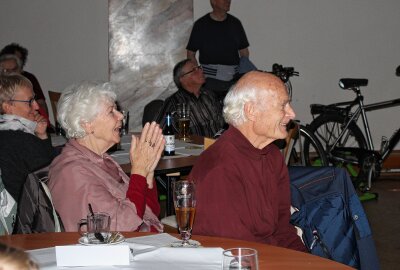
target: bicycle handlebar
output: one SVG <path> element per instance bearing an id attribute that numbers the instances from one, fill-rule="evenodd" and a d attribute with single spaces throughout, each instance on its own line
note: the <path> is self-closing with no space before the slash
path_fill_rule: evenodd
<path id="1" fill-rule="evenodd" d="M 272 66 L 272 73 L 277 76 L 285 83 L 289 80 L 290 77 L 295 76 L 299 76 L 299 72 L 295 71 L 293 67 L 283 67 L 282 65 L 275 63 Z"/>

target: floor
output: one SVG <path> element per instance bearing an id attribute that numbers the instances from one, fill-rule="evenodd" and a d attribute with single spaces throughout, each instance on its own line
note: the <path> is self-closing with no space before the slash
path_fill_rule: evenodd
<path id="1" fill-rule="evenodd" d="M 377 200 L 363 202 L 363 205 L 369 219 L 377 249 L 378 254 L 380 261 L 382 270 L 391 270 L 400 269 L 400 174 L 395 175 L 383 175 L 376 181 L 372 185 L 372 191 L 377 192 L 379 196 Z"/>

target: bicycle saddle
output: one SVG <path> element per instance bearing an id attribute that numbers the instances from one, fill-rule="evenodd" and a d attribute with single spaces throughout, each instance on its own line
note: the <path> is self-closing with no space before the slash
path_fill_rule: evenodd
<path id="1" fill-rule="evenodd" d="M 358 88 L 362 86 L 367 86 L 368 84 L 368 79 L 361 79 L 347 78 L 343 78 L 339 80 L 339 86 L 343 89 L 349 89 Z"/>

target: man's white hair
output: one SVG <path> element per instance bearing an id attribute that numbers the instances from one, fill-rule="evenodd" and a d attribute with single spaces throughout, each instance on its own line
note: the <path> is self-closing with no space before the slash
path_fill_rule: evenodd
<path id="1" fill-rule="evenodd" d="M 224 102 L 223 115 L 226 123 L 230 124 L 234 126 L 238 126 L 242 124 L 247 121 L 244 111 L 244 105 L 248 102 L 257 102 L 259 89 L 258 90 L 252 86 L 248 87 L 245 86 L 235 85 L 230 90 L 226 96 Z"/>

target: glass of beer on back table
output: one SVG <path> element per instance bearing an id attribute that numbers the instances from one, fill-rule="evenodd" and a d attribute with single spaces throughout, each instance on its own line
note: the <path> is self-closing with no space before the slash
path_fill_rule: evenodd
<path id="1" fill-rule="evenodd" d="M 190 109 L 187 103 L 181 103 L 179 104 L 178 105 L 177 111 L 178 117 L 178 125 L 179 135 L 179 139 L 185 141 L 189 141 L 190 139 L 190 119 L 189 121 L 190 113 Z"/>
<path id="2" fill-rule="evenodd" d="M 174 247 L 196 247 L 199 245 L 192 241 L 188 242 L 191 237 L 191 233 L 195 215 L 195 207 L 196 203 L 195 194 L 195 185 L 193 181 L 181 180 L 179 181 L 173 181 L 172 184 L 173 199 L 175 208 L 177 224 L 181 235 L 182 241 L 176 242 L 171 245 Z"/>

